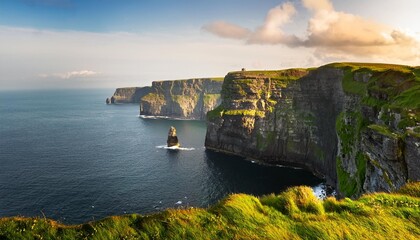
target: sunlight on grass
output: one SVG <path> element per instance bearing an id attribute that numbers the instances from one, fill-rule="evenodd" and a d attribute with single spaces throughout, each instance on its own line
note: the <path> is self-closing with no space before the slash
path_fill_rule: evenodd
<path id="1" fill-rule="evenodd" d="M 180 209 L 169 209 L 159 213 L 147 216 L 143 216 L 135 214 L 120 216 L 109 217 L 99 221 L 67 226 L 48 219 L 15 217 L 0 219 L 0 239 L 176 239 L 350 239 L 420 239 L 420 182 L 408 184 L 396 193 L 379 193 L 363 195 L 359 200 L 352 200 L 347 198 L 340 200 L 330 197 L 323 201 L 316 198 L 309 187 L 293 187 L 277 195 L 271 194 L 260 198 L 244 194 L 236 194 L 228 196 L 217 204 L 207 209 L 196 208 Z"/>

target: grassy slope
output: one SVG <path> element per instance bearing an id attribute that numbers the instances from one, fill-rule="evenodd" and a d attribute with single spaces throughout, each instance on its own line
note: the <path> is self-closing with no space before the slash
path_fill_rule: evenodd
<path id="1" fill-rule="evenodd" d="M 206 77 L 202 78 L 196 78 L 182 79 L 166 80 L 158 80 L 153 82 L 161 82 L 172 81 L 170 82 L 175 81 L 179 81 L 183 82 L 181 81 L 196 80 L 208 80 L 213 81 L 220 82 L 224 80 L 224 77 Z"/>
<path id="2" fill-rule="evenodd" d="M 365 166 L 366 158 L 362 152 L 352 152 L 356 146 L 357 140 L 360 139 L 360 133 L 368 128 L 388 137 L 395 138 L 403 138 L 407 135 L 418 136 L 414 131 L 418 131 L 419 127 L 412 130 L 410 128 L 417 126 L 420 119 L 420 74 L 419 67 L 413 67 L 401 65 L 369 63 L 334 63 L 326 66 L 343 69 L 345 74 L 342 83 L 343 89 L 346 93 L 360 96 L 363 105 L 382 112 L 380 119 L 384 122 L 382 125 L 374 124 L 363 118 L 361 111 L 361 106 L 346 112 L 342 112 L 337 120 L 336 131 L 341 141 L 342 155 L 350 154 L 354 157 L 357 156 L 355 161 L 358 167 L 358 172 L 353 176 L 343 170 L 341 164 L 341 159 L 337 158 L 338 185 L 341 192 L 347 196 L 356 196 L 361 192 L 364 178 L 359 177 L 365 174 Z M 355 81 L 355 74 L 371 74 L 368 83 Z M 399 113 L 401 119 L 397 129 L 389 129 L 395 117 L 394 112 Z M 353 123 L 346 123 L 345 119 L 354 119 Z"/>
<path id="3" fill-rule="evenodd" d="M 382 102 L 378 100 L 372 102 L 373 99 L 364 98 L 364 102 L 368 105 L 376 105 L 381 106 L 389 102 L 390 107 L 396 109 L 420 109 L 420 72 L 419 67 L 413 67 L 401 65 L 370 63 L 334 63 L 325 66 L 340 68 L 346 70 L 346 73 L 343 80 L 343 88 L 346 92 L 366 96 L 366 90 L 370 90 L 372 92 L 378 92 L 386 94 L 389 98 L 388 101 Z M 352 76 L 356 72 L 372 73 L 373 77 L 368 84 L 354 81 Z M 397 81 L 398 77 L 405 80 L 401 82 Z"/>
<path id="4" fill-rule="evenodd" d="M 365 195 L 357 200 L 329 198 L 323 201 L 316 199 L 308 187 L 293 187 L 278 195 L 270 195 L 259 198 L 243 194 L 237 194 L 229 196 L 215 205 L 207 209 L 193 208 L 176 210 L 172 209 L 149 216 L 131 215 L 110 217 L 99 221 L 79 225 L 69 226 L 63 225 L 51 220 L 36 218 L 21 218 L 17 217 L 0 219 L 0 239 L 61 239 L 189 239 L 323 239 L 420 239 L 420 183 L 411 183 L 396 193 L 389 194 L 379 193 Z"/>

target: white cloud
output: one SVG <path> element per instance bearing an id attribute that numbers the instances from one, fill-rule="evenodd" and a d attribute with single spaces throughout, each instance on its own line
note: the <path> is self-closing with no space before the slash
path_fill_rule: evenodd
<path id="1" fill-rule="evenodd" d="M 199 77 L 224 76 L 228 71 L 239 70 L 243 67 L 250 69 L 256 68 L 271 69 L 287 68 L 299 66 L 304 67 L 301 60 L 309 57 L 310 52 L 288 49 L 282 46 L 253 45 L 253 46 L 238 44 L 233 41 L 223 41 L 219 39 L 210 38 L 196 30 L 190 31 L 178 31 L 174 33 L 148 33 L 138 34 L 117 32 L 113 33 L 97 33 L 74 31 L 60 31 L 10 27 L 0 26 L 0 89 L 45 88 L 112 88 L 128 86 L 145 86 L 156 80 L 192 78 Z M 81 70 L 91 71 L 99 74 L 89 76 L 88 72 L 81 73 Z M 254 65 L 255 61 L 261 61 L 260 65 Z"/>
<path id="2" fill-rule="evenodd" d="M 291 23 L 292 17 L 297 13 L 292 3 L 287 2 L 273 8 L 269 11 L 263 25 L 250 33 L 248 37 L 244 39 L 247 44 L 280 44 L 291 47 L 305 47 L 314 49 L 317 57 L 323 59 L 352 59 L 356 58 L 361 59 L 372 59 L 376 61 L 398 61 L 406 63 L 413 63 L 417 64 L 420 60 L 420 36 L 402 30 L 364 18 L 354 14 L 344 12 L 336 11 L 333 6 L 330 0 L 302 0 L 303 6 L 310 11 L 312 15 L 307 24 L 307 31 L 305 37 L 299 38 L 294 35 L 284 32 L 284 26 Z"/>
<path id="3" fill-rule="evenodd" d="M 83 70 L 79 71 L 74 71 L 62 73 L 43 74 L 40 74 L 39 77 L 44 78 L 53 78 L 68 79 L 72 79 L 76 78 L 80 79 L 81 78 L 85 78 L 92 77 L 98 75 L 98 72 L 87 70 Z"/>
<path id="4" fill-rule="evenodd" d="M 239 26 L 231 23 L 229 23 L 222 21 L 218 21 L 203 25 L 202 29 L 221 37 L 235 39 L 243 39 L 247 38 L 250 32 L 248 29 Z"/>
<path id="5" fill-rule="evenodd" d="M 291 18 L 296 14 L 296 10 L 292 3 L 288 2 L 270 9 L 262 26 L 258 27 L 250 36 L 247 43 L 261 43 L 274 44 L 281 43 L 293 45 L 300 40 L 295 36 L 285 34 L 281 29 L 285 24 L 290 22 Z"/>
<path id="6" fill-rule="evenodd" d="M 302 5 L 303 3 L 304 7 L 308 9 L 316 12 L 329 11 L 333 11 L 334 9 L 332 3 L 328 0 L 302 0 Z"/>

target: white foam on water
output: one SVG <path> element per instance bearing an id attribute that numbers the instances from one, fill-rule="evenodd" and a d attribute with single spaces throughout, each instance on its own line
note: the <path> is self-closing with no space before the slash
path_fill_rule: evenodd
<path id="1" fill-rule="evenodd" d="M 189 121 L 197 121 L 198 119 L 181 118 L 178 118 L 166 116 L 147 115 L 136 115 L 140 118 L 147 119 L 163 119 L 172 120 Z"/>
<path id="2" fill-rule="evenodd" d="M 331 192 L 327 190 L 327 186 L 324 184 L 322 183 L 318 185 L 313 187 L 312 188 L 314 195 L 319 199 L 323 200 L 330 196 L 336 196 L 336 194 L 335 190 Z"/>
<path id="3" fill-rule="evenodd" d="M 169 117 L 167 116 L 157 116 L 141 115 L 137 115 L 141 118 L 148 119 L 169 119 Z"/>
<path id="4" fill-rule="evenodd" d="M 160 145 L 155 147 L 161 149 L 175 150 L 188 151 L 192 151 L 196 149 L 194 148 L 188 148 L 175 146 L 171 147 L 167 147 L 167 145 Z"/>

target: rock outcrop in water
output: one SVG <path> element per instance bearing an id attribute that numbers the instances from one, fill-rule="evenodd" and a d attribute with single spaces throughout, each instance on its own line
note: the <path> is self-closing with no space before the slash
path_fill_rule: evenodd
<path id="1" fill-rule="evenodd" d="M 329 183 L 335 185 L 341 194 L 347 196 L 357 196 L 364 192 L 381 191 L 391 191 L 397 189 L 410 180 L 420 180 L 420 149 L 420 68 L 395 65 L 373 64 L 331 64 L 315 69 L 293 69 L 278 71 L 244 71 L 227 73 L 222 88 L 222 105 L 208 113 L 207 133 L 205 142 L 206 148 L 256 159 L 269 163 L 301 166 L 325 177 Z"/>
<path id="2" fill-rule="evenodd" d="M 213 78 L 201 78 L 199 79 L 178 80 L 168 81 L 156 81 L 152 83 L 152 88 L 151 92 L 143 97 L 140 102 L 140 115 L 176 118 L 183 119 L 205 119 L 206 113 L 220 104 L 220 93 L 223 81 L 223 79 Z"/>
<path id="3" fill-rule="evenodd" d="M 127 87 L 125 88 L 117 88 L 111 98 L 111 103 L 139 103 L 141 98 L 151 92 L 152 88 L 150 87 Z"/>
<path id="4" fill-rule="evenodd" d="M 179 147 L 180 145 L 180 144 L 177 137 L 176 132 L 176 131 L 175 127 L 171 126 L 168 133 L 167 144 L 168 147 Z"/>

